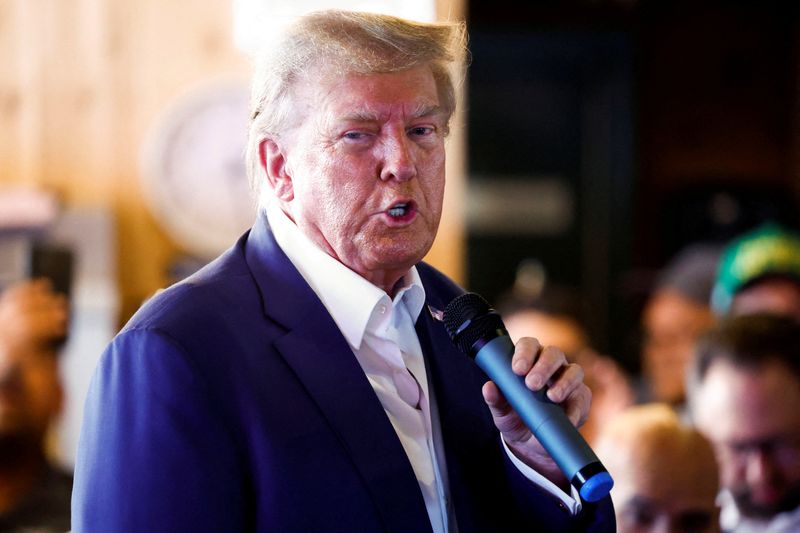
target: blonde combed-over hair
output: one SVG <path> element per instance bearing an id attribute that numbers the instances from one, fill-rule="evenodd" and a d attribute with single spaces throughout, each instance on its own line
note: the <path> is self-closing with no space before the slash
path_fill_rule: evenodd
<path id="1" fill-rule="evenodd" d="M 453 78 L 449 67 L 462 59 L 466 51 L 466 31 L 463 23 L 422 23 L 379 14 L 332 10 L 312 12 L 302 17 L 288 29 L 257 66 L 252 88 L 249 132 L 246 158 L 251 187 L 258 193 L 261 172 L 259 146 L 264 139 L 278 139 L 286 127 L 292 107 L 291 96 L 294 84 L 313 69 L 317 73 L 335 73 L 363 75 L 398 72 L 429 64 L 437 85 L 440 101 L 449 119 L 455 109 L 456 99 Z"/>

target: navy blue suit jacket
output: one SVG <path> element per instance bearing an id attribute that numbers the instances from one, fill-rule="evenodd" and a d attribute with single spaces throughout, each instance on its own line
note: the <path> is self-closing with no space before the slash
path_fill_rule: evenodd
<path id="1" fill-rule="evenodd" d="M 99 364 L 89 392 L 76 466 L 73 505 L 73 529 L 77 532 L 236 531 L 291 532 L 425 532 L 431 529 L 416 477 L 389 420 L 348 345 L 324 307 L 275 242 L 263 216 L 235 246 L 197 274 L 152 298 L 110 344 Z M 479 390 L 487 378 L 451 344 L 441 324 L 433 320 L 426 305 L 416 325 L 439 408 L 451 494 L 460 532 L 518 531 L 615 530 L 610 500 L 586 507 L 578 518 L 569 517 L 556 500 L 524 479 L 508 461 Z M 462 290 L 423 263 L 419 267 L 429 306 L 440 310 Z"/>

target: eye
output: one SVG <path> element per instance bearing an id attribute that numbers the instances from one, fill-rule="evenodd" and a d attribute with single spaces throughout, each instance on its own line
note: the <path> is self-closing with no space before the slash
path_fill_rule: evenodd
<path id="1" fill-rule="evenodd" d="M 363 132 L 357 131 L 348 131 L 343 134 L 343 138 L 353 141 L 361 140 L 366 138 L 367 134 Z"/>
<path id="2" fill-rule="evenodd" d="M 634 505 L 630 506 L 623 505 L 621 509 L 620 516 L 621 520 L 629 529 L 645 527 L 650 527 L 657 519 L 655 511 L 647 507 L 642 507 Z"/>
<path id="3" fill-rule="evenodd" d="M 409 129 L 409 134 L 413 136 L 422 137 L 427 136 L 434 133 L 435 128 L 430 126 L 417 126 Z"/>
<path id="4" fill-rule="evenodd" d="M 631 514 L 630 519 L 631 517 L 632 522 L 638 526 L 649 526 L 654 523 L 656 518 L 652 512 L 644 510 L 640 510 Z"/>
<path id="5" fill-rule="evenodd" d="M 700 532 L 708 530 L 712 522 L 713 518 L 712 514 L 708 512 L 699 510 L 695 511 L 689 511 L 677 517 L 677 521 L 680 531 L 690 532 Z"/>

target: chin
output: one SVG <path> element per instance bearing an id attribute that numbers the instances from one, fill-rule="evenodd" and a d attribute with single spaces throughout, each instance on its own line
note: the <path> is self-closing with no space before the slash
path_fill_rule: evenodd
<path id="1" fill-rule="evenodd" d="M 381 265 L 387 269 L 394 269 L 409 268 L 421 261 L 430 249 L 432 242 L 403 242 L 394 241 L 384 246 L 380 246 L 375 248 L 372 255 L 375 259 L 375 263 Z"/>
<path id="2" fill-rule="evenodd" d="M 379 266 L 374 270 L 395 271 L 406 271 L 421 261 L 423 256 L 416 254 L 396 254 L 384 256 L 374 263 Z"/>
<path id="3" fill-rule="evenodd" d="M 793 510 L 800 507 L 800 485 L 795 485 L 779 497 L 767 502 L 756 502 L 749 493 L 733 495 L 742 514 L 751 518 L 760 519 L 768 519 L 779 513 Z"/>

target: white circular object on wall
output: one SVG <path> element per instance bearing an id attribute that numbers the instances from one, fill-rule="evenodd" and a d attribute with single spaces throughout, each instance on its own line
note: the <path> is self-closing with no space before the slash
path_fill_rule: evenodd
<path id="1" fill-rule="evenodd" d="M 256 200 L 249 186 L 244 158 L 248 126 L 249 90 L 246 82 L 234 80 L 209 82 L 190 91 L 169 106 L 155 124 L 143 146 L 142 173 L 145 198 L 155 217 L 173 239 L 190 253 L 202 258 L 212 258 L 228 248 L 254 221 L 256 214 Z"/>

